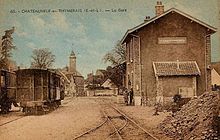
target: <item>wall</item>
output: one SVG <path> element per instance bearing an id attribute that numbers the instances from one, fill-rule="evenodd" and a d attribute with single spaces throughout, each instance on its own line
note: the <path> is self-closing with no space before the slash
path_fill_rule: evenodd
<path id="1" fill-rule="evenodd" d="M 139 57 L 140 52 L 139 47 L 139 38 L 133 35 L 126 47 L 127 53 L 128 54 L 126 60 L 127 60 L 127 64 L 126 69 L 127 67 L 127 74 L 129 75 L 129 79 L 127 76 L 127 80 L 128 82 L 130 78 L 131 85 L 129 86 L 127 82 L 127 87 L 128 89 L 133 88 L 133 91 L 136 93 L 135 96 L 141 96 L 141 76 L 140 69 L 141 67 Z"/>
<path id="2" fill-rule="evenodd" d="M 84 78 L 80 76 L 74 76 L 74 80 L 76 85 L 76 92 L 77 96 L 85 96 L 84 89 Z"/>
<path id="3" fill-rule="evenodd" d="M 163 102 L 169 102 L 169 99 L 173 99 L 172 98 L 175 94 L 179 93 L 179 88 L 189 88 L 193 90 L 189 90 L 189 92 L 191 94 L 186 95 L 182 94 L 182 97 L 194 97 L 196 95 L 194 90 L 196 86 L 193 80 L 193 77 L 187 76 L 173 76 L 171 77 L 159 77 L 158 80 L 160 87 L 160 91 L 162 95 L 164 100 Z"/>
<path id="4" fill-rule="evenodd" d="M 114 88 L 112 89 L 95 90 L 91 90 L 87 89 L 86 92 L 87 96 L 106 96 L 117 95 L 118 88 Z"/>
<path id="5" fill-rule="evenodd" d="M 74 56 L 70 56 L 69 59 L 69 71 L 68 72 L 73 74 L 76 75 L 76 57 Z"/>
<path id="6" fill-rule="evenodd" d="M 153 69 L 152 62 L 161 61 L 196 61 L 198 65 L 201 72 L 201 76 L 197 78 L 198 86 L 198 94 L 202 94 L 205 91 L 206 87 L 205 83 L 206 79 L 206 74 L 205 76 L 206 68 L 205 61 L 206 61 L 205 57 L 206 47 L 206 35 L 207 29 L 197 23 L 193 22 L 190 20 L 174 12 L 173 14 L 172 12 L 167 15 L 144 27 L 140 29 L 135 34 L 141 37 L 141 60 L 142 68 L 141 72 L 142 78 L 141 77 L 143 94 L 147 99 L 154 100 L 151 98 L 155 98 L 156 94 L 156 81 Z M 187 37 L 187 44 L 175 45 L 174 44 L 164 45 L 158 44 L 158 37 Z M 127 65 L 127 74 L 131 75 L 131 71 L 134 70 L 133 66 Z M 127 49 L 131 43 L 131 37 L 126 40 L 127 44 Z M 209 57 L 211 52 L 207 51 Z M 138 48 L 138 45 L 133 47 Z M 138 92 L 133 94 L 139 94 Z M 127 58 L 128 61 L 128 55 Z"/>
<path id="7" fill-rule="evenodd" d="M 145 28 L 139 32 L 142 39 L 141 42 L 142 46 L 142 57 L 143 71 L 142 69 L 143 77 L 143 83 L 145 83 L 143 89 L 146 94 L 146 96 L 150 98 L 155 97 L 155 79 L 152 64 L 153 61 L 177 61 L 175 60 L 184 61 L 190 61 L 194 60 L 197 62 L 201 72 L 201 77 L 198 78 L 198 93 L 200 94 L 205 91 L 205 52 L 205 36 L 206 30 L 201 26 L 196 23 L 192 22 L 189 20 L 177 14 L 173 13 L 166 16 L 158 20 L 154 23 Z M 165 36 L 183 36 L 187 37 L 187 44 L 181 45 L 159 45 L 157 42 L 158 37 L 162 37 Z"/>

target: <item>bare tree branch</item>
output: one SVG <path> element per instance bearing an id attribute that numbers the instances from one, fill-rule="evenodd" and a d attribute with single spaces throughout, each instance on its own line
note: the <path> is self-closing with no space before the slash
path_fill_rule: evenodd
<path id="1" fill-rule="evenodd" d="M 55 62 L 55 55 L 53 55 L 51 51 L 48 50 L 50 49 L 44 48 L 42 49 L 37 49 L 33 51 L 32 58 L 31 67 L 33 68 L 37 68 L 44 69 L 52 67 L 54 62 Z"/>
<path id="2" fill-rule="evenodd" d="M 124 60 L 125 62 L 126 57 L 125 53 L 126 54 L 125 48 L 120 43 L 120 41 L 118 41 L 115 46 L 111 51 L 104 55 L 103 59 L 105 63 L 110 62 L 112 66 L 115 66 L 123 62 Z"/>

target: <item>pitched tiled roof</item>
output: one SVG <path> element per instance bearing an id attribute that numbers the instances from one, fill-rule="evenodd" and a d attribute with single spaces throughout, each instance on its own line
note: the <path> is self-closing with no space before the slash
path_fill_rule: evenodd
<path id="1" fill-rule="evenodd" d="M 189 75 L 200 75 L 200 71 L 198 66 L 196 62 L 197 61 L 169 61 L 167 62 L 153 62 L 154 72 L 156 76 L 172 76 Z"/>
<path id="2" fill-rule="evenodd" d="M 199 24 L 211 30 L 211 34 L 215 33 L 217 30 L 217 28 L 211 26 L 198 19 L 191 16 L 190 15 L 183 12 L 175 8 L 172 8 L 166 11 L 162 14 L 158 16 L 156 16 L 148 21 L 146 22 L 141 23 L 141 24 L 131 29 L 127 30 L 127 31 L 123 37 L 120 42 L 122 43 L 120 44 L 123 44 L 128 35 L 128 34 L 132 33 L 137 30 L 138 30 L 143 27 L 144 27 L 158 19 L 172 12 L 175 12 L 187 18 L 192 20 L 193 21 L 194 21 Z"/>

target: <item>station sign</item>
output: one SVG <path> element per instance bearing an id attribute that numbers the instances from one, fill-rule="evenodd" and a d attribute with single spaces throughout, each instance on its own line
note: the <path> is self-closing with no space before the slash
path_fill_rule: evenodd
<path id="1" fill-rule="evenodd" d="M 158 40 L 158 44 L 186 44 L 187 42 L 187 38 L 185 37 L 159 37 Z"/>

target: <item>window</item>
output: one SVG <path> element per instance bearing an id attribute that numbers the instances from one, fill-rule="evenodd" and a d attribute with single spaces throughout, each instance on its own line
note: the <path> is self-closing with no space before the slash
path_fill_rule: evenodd
<path id="1" fill-rule="evenodd" d="M 127 55 L 127 59 L 130 60 L 130 44 L 129 42 L 126 46 Z"/>
<path id="2" fill-rule="evenodd" d="M 6 83 L 5 85 L 5 76 L 1 76 L 1 87 L 5 87 Z"/>

